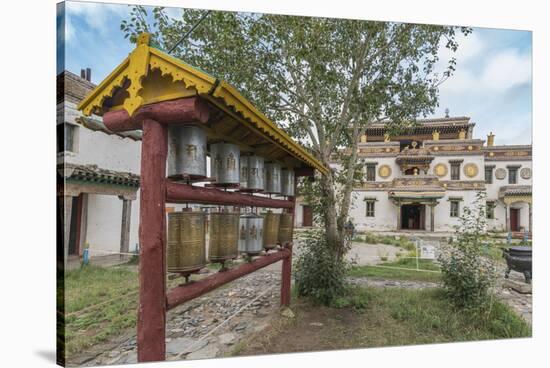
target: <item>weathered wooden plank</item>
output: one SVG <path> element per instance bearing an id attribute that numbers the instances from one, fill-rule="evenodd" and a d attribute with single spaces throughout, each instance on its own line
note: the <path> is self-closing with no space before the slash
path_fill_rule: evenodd
<path id="1" fill-rule="evenodd" d="M 227 205 L 246 206 L 276 208 L 291 208 L 293 204 L 288 200 L 274 199 L 246 194 L 231 192 L 226 192 L 216 188 L 207 188 L 170 182 L 166 182 L 166 194 L 167 202 L 172 203 L 187 203 L 212 204 Z"/>
<path id="2" fill-rule="evenodd" d="M 106 112 L 103 116 L 103 123 L 110 131 L 119 132 L 142 129 L 142 124 L 144 120 L 149 119 L 157 121 L 163 124 L 172 124 L 196 122 L 207 123 L 209 116 L 209 108 L 207 102 L 196 96 L 168 101 L 166 101 L 144 106 L 138 109 L 132 117 L 125 109 Z"/>
<path id="3" fill-rule="evenodd" d="M 284 260 L 290 259 L 291 255 L 291 247 L 285 248 L 277 252 L 263 256 L 251 262 L 245 263 L 229 270 L 217 273 L 204 279 L 175 288 L 169 291 L 166 298 L 166 308 L 169 310 L 187 301 L 191 300 L 234 280 L 283 259 Z M 290 296 L 290 289 L 288 286 L 288 296 Z"/>

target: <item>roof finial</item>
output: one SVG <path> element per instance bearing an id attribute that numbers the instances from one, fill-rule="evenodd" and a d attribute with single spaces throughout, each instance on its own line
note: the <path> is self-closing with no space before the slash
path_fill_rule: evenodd
<path id="1" fill-rule="evenodd" d="M 144 32 L 139 34 L 137 40 L 137 44 L 138 46 L 143 44 L 147 45 L 151 44 L 150 43 L 151 34 L 149 33 Z"/>
<path id="2" fill-rule="evenodd" d="M 449 108 L 446 108 L 445 111 L 445 118 L 449 118 L 449 114 L 450 112 Z"/>

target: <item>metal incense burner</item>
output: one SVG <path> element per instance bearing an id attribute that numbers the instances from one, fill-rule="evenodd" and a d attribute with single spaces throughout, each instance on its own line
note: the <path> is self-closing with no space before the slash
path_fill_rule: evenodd
<path id="1" fill-rule="evenodd" d="M 281 174 L 281 178 L 282 185 L 281 190 L 281 194 L 285 196 L 294 196 L 295 192 L 294 193 L 295 185 L 295 175 L 293 170 L 291 169 L 282 169 Z"/>
<path id="2" fill-rule="evenodd" d="M 247 213 L 240 216 L 239 231 L 239 252 L 249 255 L 258 255 L 263 249 L 263 223 L 264 219 L 262 217 L 252 213 Z"/>
<path id="3" fill-rule="evenodd" d="M 171 126 L 168 130 L 167 178 L 177 181 L 186 180 L 198 180 L 206 178 L 207 136 L 205 131 L 199 127 L 195 126 Z"/>
<path id="4" fill-rule="evenodd" d="M 264 216 L 264 229 L 263 246 L 266 250 L 275 249 L 278 243 L 279 232 L 280 214 L 271 212 L 273 211 L 268 211 Z"/>
<path id="5" fill-rule="evenodd" d="M 278 235 L 278 240 L 281 245 L 283 245 L 287 242 L 292 242 L 293 224 L 293 215 L 290 213 L 282 213 L 280 216 L 279 230 Z"/>
<path id="6" fill-rule="evenodd" d="M 209 251 L 209 260 L 212 262 L 219 262 L 223 264 L 226 260 L 237 258 L 238 254 L 239 232 L 239 213 L 224 212 L 210 213 Z"/>
<path id="7" fill-rule="evenodd" d="M 265 163 L 265 192 L 272 194 L 281 194 L 281 168 L 280 164 L 276 163 Z"/>
<path id="8" fill-rule="evenodd" d="M 531 283 L 532 275 L 532 248 L 527 246 L 515 246 L 507 249 L 503 249 L 503 256 L 507 263 L 508 268 L 505 272 L 505 278 L 508 278 L 511 271 L 512 270 L 523 273 L 526 283 Z"/>
<path id="9" fill-rule="evenodd" d="M 186 276 L 190 274 L 198 271 L 206 266 L 205 241 L 205 224 L 206 214 L 202 212 L 173 212 L 168 214 L 168 219 L 167 264 L 168 272 L 180 273 Z"/>
<path id="10" fill-rule="evenodd" d="M 211 161 L 211 175 L 215 180 L 214 185 L 217 186 L 227 187 L 238 186 L 240 182 L 239 177 L 240 163 L 239 165 L 240 157 L 240 151 L 238 145 L 226 143 L 218 143 L 210 145 Z"/>

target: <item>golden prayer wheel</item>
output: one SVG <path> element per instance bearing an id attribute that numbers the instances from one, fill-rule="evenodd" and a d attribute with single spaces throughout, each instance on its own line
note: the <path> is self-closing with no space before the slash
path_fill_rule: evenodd
<path id="1" fill-rule="evenodd" d="M 281 215 L 277 213 L 273 213 L 272 211 L 268 211 L 264 216 L 264 230 L 263 245 L 266 250 L 272 249 L 276 247 L 278 242 L 279 233 L 279 229 L 280 219 Z"/>
<path id="2" fill-rule="evenodd" d="M 202 212 L 173 212 L 168 214 L 168 235 L 167 264 L 168 272 L 187 274 L 193 273 L 198 271 L 206 265 L 205 236 L 205 226 L 206 214 Z"/>
<path id="3" fill-rule="evenodd" d="M 293 215 L 290 213 L 282 213 L 280 216 L 280 220 L 278 236 L 279 243 L 282 245 L 288 242 L 292 242 L 293 224 Z"/>
<path id="4" fill-rule="evenodd" d="M 219 213 L 210 213 L 209 252 L 209 260 L 212 262 L 222 262 L 226 260 L 237 258 L 238 254 L 238 247 L 239 223 L 240 217 L 239 213 L 219 212 Z"/>

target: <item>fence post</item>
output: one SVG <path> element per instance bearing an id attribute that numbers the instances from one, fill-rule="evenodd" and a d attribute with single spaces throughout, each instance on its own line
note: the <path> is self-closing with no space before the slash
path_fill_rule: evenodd
<path id="1" fill-rule="evenodd" d="M 289 306 L 291 297 L 291 277 L 292 255 L 292 244 L 287 243 L 286 247 L 290 250 L 289 256 L 283 258 L 282 264 L 281 285 L 281 306 Z"/>

